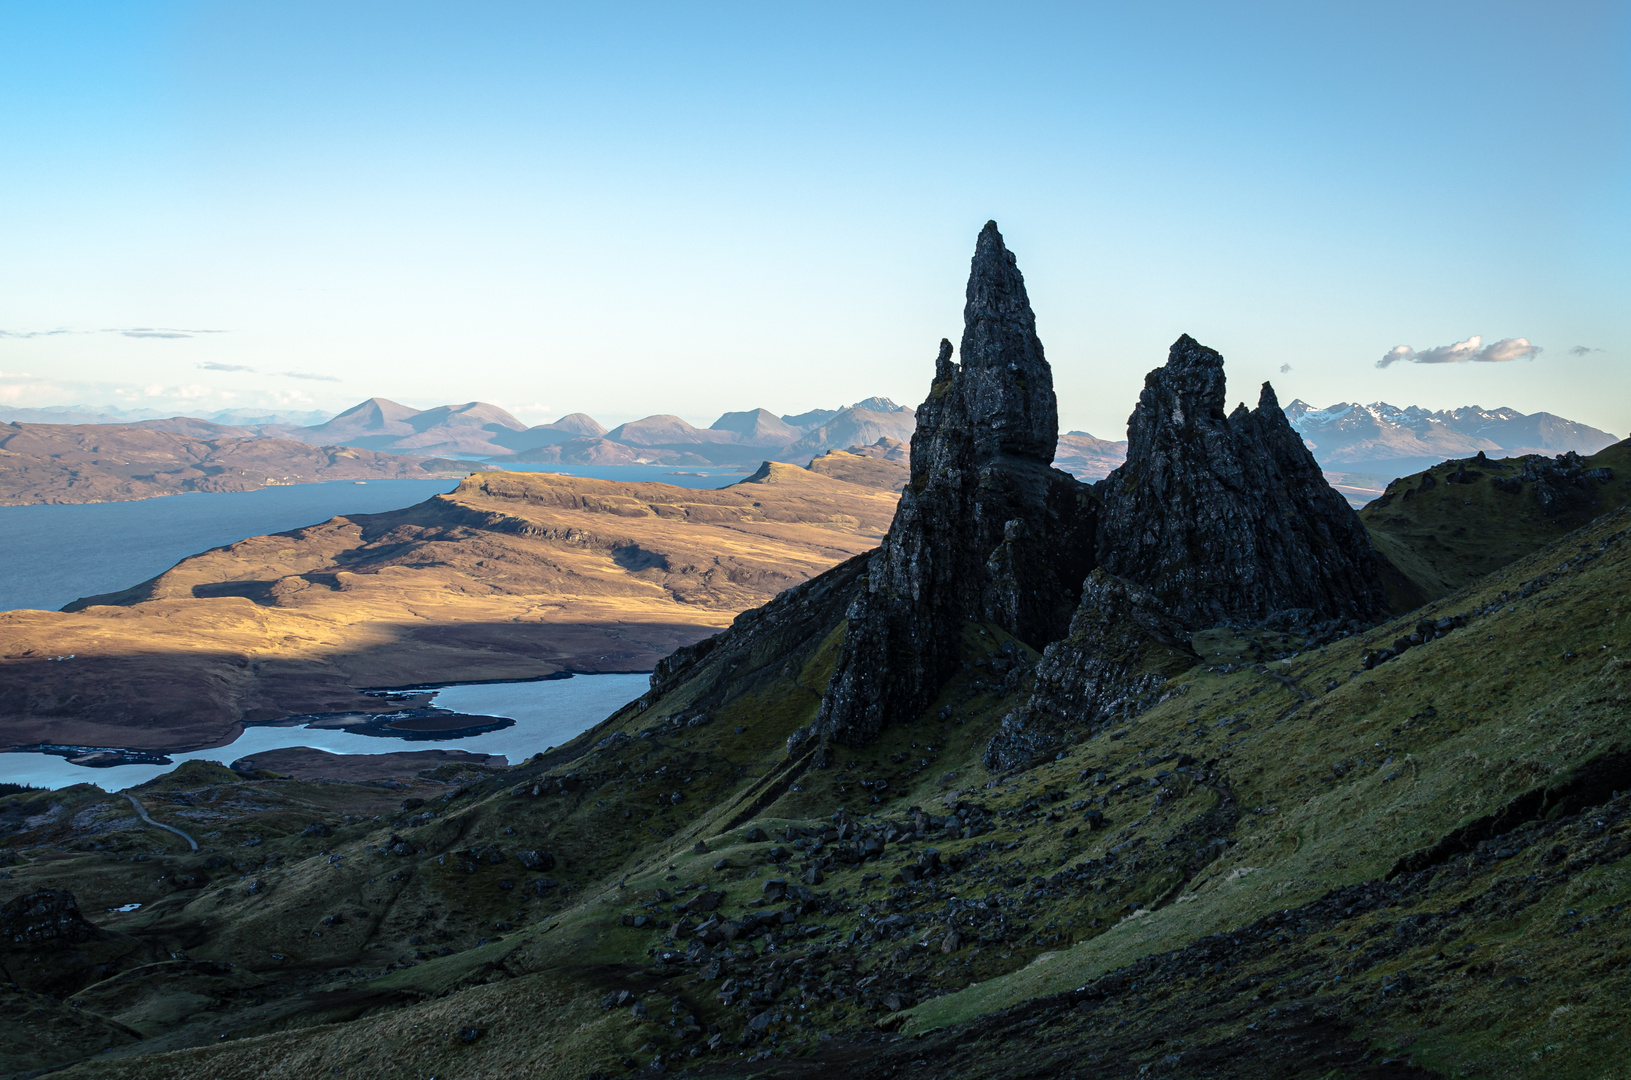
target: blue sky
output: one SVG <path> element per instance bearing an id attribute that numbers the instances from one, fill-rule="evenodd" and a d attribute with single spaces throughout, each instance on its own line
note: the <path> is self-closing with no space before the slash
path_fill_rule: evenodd
<path id="1" fill-rule="evenodd" d="M 1631 16 L 1622 4 L 951 5 L 0 4 L 0 404 L 114 402 L 196 412 L 235 406 L 341 407 L 375 393 L 419 406 L 480 398 L 535 422 L 580 409 L 610 422 L 665 410 L 705 423 L 726 408 L 795 412 L 882 393 L 914 405 L 926 390 L 938 338 L 960 334 L 963 278 L 979 225 L 996 217 L 1024 269 L 1059 391 L 1063 426 L 1120 438 L 1143 377 L 1182 331 L 1225 352 L 1236 399 L 1271 377 L 1281 397 L 1551 410 L 1625 435 L 1631 427 L 1631 167 Z M 1425 358 L 1488 355 L 1444 346 L 1525 338 L 1542 352 L 1502 363 L 1376 363 L 1401 344 Z"/>

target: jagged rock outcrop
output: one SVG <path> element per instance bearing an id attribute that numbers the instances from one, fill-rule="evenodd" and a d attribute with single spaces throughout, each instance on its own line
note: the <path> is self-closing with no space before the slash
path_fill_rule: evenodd
<path id="1" fill-rule="evenodd" d="M 1038 667 L 1035 689 L 1026 706 L 1007 716 L 987 749 L 986 764 L 993 769 L 1017 769 L 1162 700 L 1167 679 L 1198 661 L 1187 643 L 1191 632 L 1227 621 L 1266 621 L 1330 634 L 1342 623 L 1357 628 L 1387 615 L 1382 567 L 1356 514 L 1330 486 L 1265 382 L 1257 408 L 1225 415 L 1223 357 L 1185 335 L 1172 346 L 1167 365 L 1150 373 L 1129 425 L 1128 460 L 1098 486 L 1102 498 L 1095 569 L 1067 638 L 1049 647 Z"/>
<path id="2" fill-rule="evenodd" d="M 1129 423 L 1128 461 L 1103 481 L 1098 551 L 1100 565 L 1146 590 L 1160 607 L 1195 630 L 1226 620 L 1259 620 L 1288 609 L 1307 611 L 1309 619 L 1374 621 L 1387 613 L 1378 562 L 1356 513 L 1325 481 L 1320 468 L 1279 407 L 1271 385 L 1264 383 L 1257 409 L 1240 407 L 1225 417 L 1223 356 L 1184 335 L 1172 346 L 1167 365 L 1150 373 Z"/>
<path id="3" fill-rule="evenodd" d="M 928 704 L 959 663 L 961 631 L 969 621 L 991 622 L 1038 649 L 1066 632 L 1092 558 L 1097 508 L 1089 488 L 1050 466 L 1057 440 L 1057 411 L 1051 376 L 1016 262 L 992 221 L 979 235 L 967 289 L 960 363 L 952 363 L 950 341 L 942 341 L 930 394 L 920 409 L 911 451 L 911 476 L 888 535 L 869 565 L 866 590 L 850 609 L 843 648 L 817 722 L 817 734 L 846 745 L 865 745 L 888 721 L 913 717 Z"/>
<path id="4" fill-rule="evenodd" d="M 1162 610 L 1149 594 L 1098 567 L 1089 575 L 1068 636 L 1048 646 L 1036 669 L 1035 689 L 1026 707 L 1005 717 L 987 752 L 986 765 L 997 772 L 1020 768 L 1080 738 L 1090 737 L 1112 723 L 1143 711 L 1167 697 L 1169 678 L 1194 666 L 1200 660 L 1189 644 L 1190 630 Z"/>

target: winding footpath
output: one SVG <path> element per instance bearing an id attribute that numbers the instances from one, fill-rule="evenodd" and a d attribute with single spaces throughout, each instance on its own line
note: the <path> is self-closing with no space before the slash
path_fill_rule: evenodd
<path id="1" fill-rule="evenodd" d="M 156 821 L 150 817 L 146 809 L 133 794 L 124 793 L 142 820 L 148 824 L 178 835 L 188 843 L 193 851 L 200 849 L 198 843 L 192 836 L 176 827 Z"/>

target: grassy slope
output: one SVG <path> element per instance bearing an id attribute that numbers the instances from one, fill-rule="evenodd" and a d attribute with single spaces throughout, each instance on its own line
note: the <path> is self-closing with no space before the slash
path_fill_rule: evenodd
<path id="1" fill-rule="evenodd" d="M 1124 923 L 1043 965 L 920 1008 L 914 1027 L 952 1022 L 1041 994 L 1063 990 L 1145 955 L 1314 899 L 1331 888 L 1382 876 L 1400 859 L 1524 793 L 1557 781 L 1592 758 L 1631 750 L 1623 711 L 1631 680 L 1627 546 L 1623 543 L 1526 599 L 1501 601 L 1576 553 L 1592 554 L 1604 536 L 1625 530 L 1631 519 L 1623 512 L 1405 620 L 1275 666 L 1313 697 L 1302 704 L 1286 684 L 1252 673 L 1191 676 L 1190 694 L 1140 716 L 1130 739 L 1151 752 L 1185 750 L 1200 757 L 1214 752 L 1245 815 L 1233 845 L 1186 887 L 1178 902 Z M 1490 607 L 1502 608 L 1372 671 L 1359 671 L 1360 653 L 1387 643 L 1421 617 Z M 1136 756 L 1093 741 L 1040 772 L 1063 782 L 1081 760 L 1136 767 Z M 1152 843 L 1180 833 L 1199 807 L 1182 801 L 1138 823 Z M 1251 725 L 1232 738 L 1216 725 L 1236 717 Z"/>
<path id="2" fill-rule="evenodd" d="M 1521 459 L 1448 461 L 1423 472 L 1392 481 L 1383 497 L 1371 502 L 1359 513 L 1375 545 L 1417 589 L 1411 595 L 1419 601 L 1436 600 L 1561 537 L 1594 516 L 1631 502 L 1631 440 L 1622 441 L 1585 460 L 1588 468 L 1609 468 L 1615 476 L 1607 485 L 1593 486 L 1598 499 L 1595 508 L 1579 517 L 1550 521 L 1541 514 L 1530 482 L 1523 483 L 1521 492 L 1507 493 L 1492 484 L 1496 478 L 1518 479 L 1522 469 Z M 1464 465 L 1475 478 L 1469 483 L 1451 482 Z M 1426 491 L 1421 490 L 1428 476 L 1433 481 Z"/>
<path id="3" fill-rule="evenodd" d="M 1555 846 L 1606 851 L 1596 862 L 1552 864 L 1538 840 L 1511 860 L 1444 858 L 1385 887 L 1417 890 L 1389 903 L 1444 926 L 1420 942 L 1402 931 L 1399 910 L 1345 901 L 1272 936 L 1249 929 L 1345 887 L 1367 897 L 1396 864 L 1531 793 L 1627 749 L 1631 682 L 1628 511 L 1620 511 L 1403 621 L 1263 669 L 1189 671 L 1185 694 L 1029 773 L 994 779 L 978 763 L 987 737 L 1024 690 L 1001 677 L 1001 635 L 969 627 L 964 668 L 926 715 L 820 770 L 786 754 L 783 739 L 812 718 L 841 632 L 842 588 L 795 625 L 765 621 L 676 675 L 668 692 L 621 712 L 565 750 L 471 785 L 415 830 L 400 812 L 349 826 L 325 842 L 298 836 L 319 792 L 356 789 L 262 779 L 238 785 L 223 837 L 255 829 L 282 858 L 258 897 L 228 879 L 175 895 L 119 927 L 151 945 L 184 941 L 190 958 L 227 961 L 264 983 L 262 1007 L 231 986 L 210 991 L 222 1004 L 185 1022 L 153 1020 L 147 1050 L 191 1046 L 160 1057 L 119 1048 L 69 1076 L 310 1076 L 319 1064 L 370 1076 L 585 1074 L 700 1046 L 714 1024 L 728 1042 L 698 1060 L 746 1076 L 762 1043 L 738 1043 L 749 1015 L 777 1008 L 776 1046 L 836 1065 L 848 1047 L 908 1076 L 927 1046 L 965 1075 L 1004 1075 L 1053 1039 L 1073 1061 L 1114 1050 L 1118 1061 L 1158 1060 L 1171 1030 L 1123 1045 L 1120 1033 L 1188 1021 L 1185 1045 L 1222 1046 L 1296 1008 L 1328 1009 L 1342 1039 L 1393 1051 L 1405 1042 L 1423 1065 L 1474 1075 L 1600 1076 L 1624 1055 L 1605 1035 L 1629 986 L 1623 904 L 1631 902 L 1631 817 L 1601 812 L 1604 825 L 1532 812 L 1501 827 L 1562 828 Z M 746 829 L 825 824 L 836 809 L 903 820 L 911 806 L 942 814 L 949 798 L 982 807 L 991 832 L 928 840 L 944 860 L 968 855 L 961 871 L 916 885 L 895 878 L 926 846 L 889 844 L 882 860 L 829 866 L 803 931 L 732 948 L 720 966 L 656 964 L 662 934 L 618 924 L 666 890 L 694 883 L 726 892 L 726 913 L 744 912 L 771 875 L 796 880 L 803 861 L 790 851 L 779 869 Z M 16 869 L 7 896 L 49 882 L 80 890 L 131 869 L 105 855 L 38 852 Z M 1117 971 L 1148 969 L 1163 989 L 1095 1006 L 1103 1031 L 1054 997 Z M 1359 658 L 1437 613 L 1470 613 L 1468 625 L 1366 672 Z M 537 844 L 556 852 L 561 888 L 530 898 L 512 851 Z M 716 998 L 725 977 L 781 990 L 745 1013 Z M 1181 960 L 1221 931 L 1258 947 L 1221 960 Z M 375 850 L 393 830 L 423 843 L 425 855 L 401 859 Z M 598 1007 L 611 989 L 637 991 L 651 1017 Z M 876 1043 L 875 1019 L 929 1037 L 898 1049 Z M 467 874 L 459 853 L 492 843 L 513 854 Z M 969 923 L 945 906 L 951 895 L 983 901 L 988 921 Z M 904 936 L 875 938 L 872 920 L 892 912 L 910 921 Z M 1426 988 L 1387 996 L 1382 987 L 1406 969 Z M 1088 799 L 1109 821 L 1093 831 L 1072 806 Z M 953 926 L 968 940 L 948 953 L 936 946 Z M 694 1014 L 704 1035 L 667 1023 Z M 95 794 L 57 794 L 70 811 Z M 889 780 L 877 796 L 855 781 Z M 671 726 L 705 711 L 705 726 Z M 182 872 L 204 856 L 171 859 Z"/>

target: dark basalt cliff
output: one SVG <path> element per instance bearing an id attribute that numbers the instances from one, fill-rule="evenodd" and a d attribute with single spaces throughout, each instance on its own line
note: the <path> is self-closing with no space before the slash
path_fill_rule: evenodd
<path id="1" fill-rule="evenodd" d="M 1128 461 L 1101 484 L 1104 501 L 1098 543 L 1099 561 L 1109 571 L 1139 584 L 1169 613 L 1196 629 L 1230 619 L 1260 620 L 1282 610 L 1301 609 L 1306 619 L 1374 621 L 1387 613 L 1377 560 L 1357 514 L 1325 481 L 1316 461 L 1288 422 L 1267 382 L 1254 411 L 1240 406 L 1226 418 L 1223 356 L 1184 335 L 1172 346 L 1166 366 L 1151 372 L 1129 423 Z"/>
<path id="2" fill-rule="evenodd" d="M 992 221 L 979 236 L 968 285 L 960 365 L 951 361 L 951 344 L 943 340 L 929 396 L 920 409 L 911 451 L 911 476 L 888 535 L 869 566 L 867 589 L 850 609 L 843 649 L 816 726 L 818 733 L 843 745 L 865 745 L 889 720 L 910 718 L 924 708 L 958 664 L 960 633 L 969 620 L 993 623 L 1036 648 L 1065 634 L 1091 561 L 1097 509 L 1089 488 L 1050 466 L 1057 439 L 1057 412 L 1052 380 L 1018 266 Z"/>
<path id="3" fill-rule="evenodd" d="M 1049 646 L 1037 670 L 1036 690 L 1026 706 L 1005 718 L 985 757 L 989 768 L 1014 769 L 1160 701 L 1164 680 L 1198 661 L 1187 643 L 1190 633 L 1222 623 L 1272 620 L 1326 635 L 1367 625 L 1387 615 L 1381 567 L 1355 511 L 1325 482 L 1319 466 L 1285 417 L 1268 382 L 1263 385 L 1258 408 L 1225 414 L 1223 356 L 1184 335 L 1172 346 L 1167 365 L 1150 373 L 1129 425 L 1129 459 L 1098 486 L 1102 497 L 1095 569 L 1067 638 Z"/>
<path id="4" fill-rule="evenodd" d="M 1164 699 L 1167 679 L 1192 667 L 1199 660 L 1189 645 L 1190 630 L 1159 607 L 1153 597 L 1122 579 L 1097 568 L 1089 575 L 1068 636 L 1048 646 L 1037 666 L 1035 689 L 1025 707 L 1004 717 L 986 752 L 985 765 L 1000 772 L 1025 766 L 1094 731 L 1113 719 L 1134 715 Z"/>
<path id="5" fill-rule="evenodd" d="M 840 745 L 865 746 L 888 722 L 916 717 L 958 666 L 958 638 L 970 620 L 997 626 L 1037 649 L 1048 646 L 1032 703 L 1009 718 L 992 744 L 988 765 L 1010 768 L 1158 699 L 1161 682 L 1195 661 L 1188 634 L 1224 622 L 1278 619 L 1321 632 L 1358 628 L 1387 614 L 1380 566 L 1354 510 L 1330 486 L 1265 383 L 1257 408 L 1225 415 L 1223 357 L 1185 335 L 1173 345 L 1166 365 L 1150 374 L 1129 424 L 1128 460 L 1092 492 L 1050 466 L 1058 425 L 1052 382 L 1019 270 L 992 222 L 980 234 L 970 274 L 960 366 L 944 341 L 912 445 L 911 478 L 884 543 L 869 564 L 865 590 L 851 607 L 842 651 L 814 732 Z"/>

